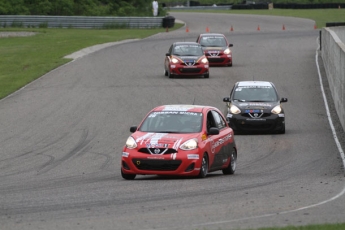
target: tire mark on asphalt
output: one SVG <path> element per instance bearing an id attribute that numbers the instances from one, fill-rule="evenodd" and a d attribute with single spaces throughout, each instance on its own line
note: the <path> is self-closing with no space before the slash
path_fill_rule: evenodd
<path id="1" fill-rule="evenodd" d="M 89 132 L 87 128 L 85 128 L 81 130 L 81 136 L 78 142 L 73 149 L 60 159 L 57 159 L 51 162 L 51 161 L 40 167 L 37 171 L 38 174 L 42 174 L 47 172 L 53 169 L 62 163 L 71 158 L 79 153 L 91 142 L 93 138 L 87 139 L 88 137 Z"/>

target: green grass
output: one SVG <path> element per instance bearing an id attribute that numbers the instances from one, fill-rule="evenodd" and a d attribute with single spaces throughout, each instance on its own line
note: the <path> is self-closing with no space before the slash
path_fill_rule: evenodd
<path id="1" fill-rule="evenodd" d="M 0 68 L 0 99 L 19 89 L 28 83 L 38 78 L 53 69 L 61 65 L 70 61 L 70 60 L 63 57 L 81 49 L 87 47 L 97 44 L 112 42 L 128 39 L 144 38 L 160 32 L 166 32 L 165 28 L 149 29 L 110 29 L 106 30 L 86 29 L 42 29 L 4 28 L 0 28 L 0 32 L 5 31 L 30 31 L 37 32 L 37 35 L 26 37 L 7 37 L 0 38 L 0 51 L 1 55 Z M 183 25 L 176 24 L 174 29 Z"/>

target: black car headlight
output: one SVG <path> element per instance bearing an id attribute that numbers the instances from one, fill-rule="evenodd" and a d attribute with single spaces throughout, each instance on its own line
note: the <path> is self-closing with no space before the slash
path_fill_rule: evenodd
<path id="1" fill-rule="evenodd" d="M 241 111 L 237 106 L 233 105 L 231 105 L 230 109 L 230 113 L 234 114 L 238 114 L 242 112 Z"/>
<path id="2" fill-rule="evenodd" d="M 280 105 L 278 105 L 274 107 L 271 111 L 272 112 L 270 113 L 277 114 L 281 113 L 282 109 Z"/>

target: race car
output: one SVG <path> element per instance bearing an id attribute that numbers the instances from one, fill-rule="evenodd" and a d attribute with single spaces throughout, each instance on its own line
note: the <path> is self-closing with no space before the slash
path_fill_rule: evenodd
<path id="1" fill-rule="evenodd" d="M 170 46 L 169 50 L 166 54 L 164 66 L 164 70 L 165 76 L 172 78 L 176 76 L 202 76 L 205 78 L 209 78 L 209 62 L 204 53 L 199 43 L 191 42 L 175 42 Z"/>
<path id="2" fill-rule="evenodd" d="M 229 97 L 222 98 L 225 103 L 226 101 L 226 109 L 224 115 L 226 116 L 229 126 L 233 129 L 235 133 L 262 132 L 280 133 L 281 134 L 285 133 L 285 114 L 281 103 L 287 102 L 288 98 L 279 98 L 276 88 L 272 82 L 262 81 L 241 81 L 234 84 Z"/>
<path id="3" fill-rule="evenodd" d="M 155 108 L 150 111 L 139 125 L 130 127 L 131 134 L 128 138 L 123 148 L 121 160 L 121 174 L 124 179 L 129 180 L 135 179 L 136 175 L 163 175 L 186 176 L 204 178 L 210 172 L 221 170 L 223 174 L 234 174 L 236 169 L 237 151 L 233 131 L 228 125 L 225 118 L 217 108 L 208 106 L 177 104 L 178 105 L 162 105 Z"/>
<path id="4" fill-rule="evenodd" d="M 233 64 L 233 59 L 232 52 L 230 48 L 231 47 L 233 47 L 233 44 L 230 44 L 225 36 L 225 35 L 217 33 L 205 33 L 199 35 L 196 41 L 198 43 L 201 45 L 208 60 L 210 66 L 230 66 L 230 68 Z"/>

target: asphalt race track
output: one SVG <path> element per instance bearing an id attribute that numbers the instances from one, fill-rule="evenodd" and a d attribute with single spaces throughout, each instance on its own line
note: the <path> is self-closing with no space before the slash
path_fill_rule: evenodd
<path id="1" fill-rule="evenodd" d="M 182 230 L 205 229 L 230 229 L 345 222 L 345 189 L 344 166 L 327 116 L 316 63 L 319 31 L 314 28 L 314 21 L 304 19 L 264 16 L 185 13 L 171 13 L 175 18 L 186 22 L 187 26 L 176 31 L 163 33 L 141 40 L 136 40 L 108 47 L 82 57 L 49 73 L 0 102 L 0 230 L 70 229 L 75 230 L 177 229 Z M 239 156 L 236 174 L 231 176 L 216 172 L 203 179 L 148 176 L 139 176 L 133 181 L 123 180 L 120 173 L 120 160 L 122 147 L 130 134 L 129 127 L 137 124 L 151 108 L 162 104 L 191 103 L 216 106 L 223 111 L 225 105 L 221 98 L 229 95 L 231 86 L 237 81 L 251 79 L 272 81 L 277 87 L 281 97 L 287 97 L 289 101 L 283 104 L 286 116 L 286 135 L 239 135 L 235 137 Z M 166 78 L 163 72 L 163 61 L 170 44 L 176 41 L 195 41 L 199 33 L 204 33 L 206 28 L 211 32 L 224 33 L 233 45 L 233 67 L 211 67 L 210 78 Z M 335 127 L 339 130 L 339 125 L 335 120 Z"/>

